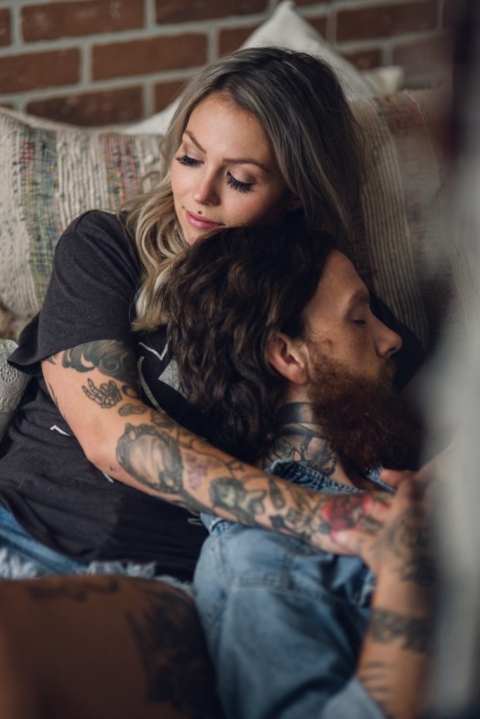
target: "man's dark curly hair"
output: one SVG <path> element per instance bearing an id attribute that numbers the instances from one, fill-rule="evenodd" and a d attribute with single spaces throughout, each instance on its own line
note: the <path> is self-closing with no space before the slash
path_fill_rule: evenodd
<path id="1" fill-rule="evenodd" d="M 264 454 L 273 434 L 276 411 L 285 391 L 286 381 L 269 363 L 266 356 L 267 348 L 279 331 L 293 338 L 304 338 L 303 310 L 314 295 L 327 259 L 334 247 L 333 239 L 325 233 L 286 226 L 231 227 L 222 229 L 197 242 L 178 256 L 174 269 L 162 292 L 162 303 L 168 318 L 167 335 L 169 346 L 178 363 L 181 388 L 193 407 L 204 415 L 205 437 L 217 446 L 245 461 L 254 461 Z"/>

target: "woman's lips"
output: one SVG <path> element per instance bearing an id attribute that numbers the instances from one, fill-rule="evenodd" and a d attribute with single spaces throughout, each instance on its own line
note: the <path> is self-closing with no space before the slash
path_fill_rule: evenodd
<path id="1" fill-rule="evenodd" d="M 190 225 L 191 225 L 197 229 L 204 230 L 208 230 L 216 228 L 222 226 L 221 223 L 216 223 L 208 220 L 198 215 L 196 215 L 186 210 L 186 218 Z"/>

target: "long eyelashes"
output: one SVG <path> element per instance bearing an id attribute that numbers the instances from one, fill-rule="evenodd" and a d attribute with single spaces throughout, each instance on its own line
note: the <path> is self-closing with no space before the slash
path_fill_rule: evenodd
<path id="1" fill-rule="evenodd" d="M 227 183 L 230 187 L 239 192 L 246 193 L 251 191 L 254 183 L 245 183 L 240 181 L 235 178 L 229 173 L 227 173 Z M 186 154 L 179 156 L 175 159 L 181 164 L 188 167 L 192 167 L 198 165 L 200 161 L 191 157 Z"/>
<path id="2" fill-rule="evenodd" d="M 241 182 L 232 176 L 233 175 L 227 174 L 227 182 L 229 186 L 236 190 L 240 192 L 246 193 L 252 191 L 252 183 L 245 183 Z"/>
<path id="3" fill-rule="evenodd" d="M 181 164 L 187 166 L 193 166 L 197 164 L 198 164 L 198 160 L 195 159 L 185 154 L 184 155 L 177 157 L 176 160 Z"/>

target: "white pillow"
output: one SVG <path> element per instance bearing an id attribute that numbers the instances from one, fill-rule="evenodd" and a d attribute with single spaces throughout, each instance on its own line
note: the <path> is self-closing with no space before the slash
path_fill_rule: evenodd
<path id="1" fill-rule="evenodd" d="M 403 75 L 401 68 L 381 68 L 363 73 L 336 52 L 296 10 L 293 0 L 283 0 L 270 18 L 254 31 L 241 47 L 246 48 L 275 46 L 308 53 L 321 58 L 328 62 L 336 72 L 349 100 L 376 95 L 380 92 L 394 92 L 399 90 Z M 149 118 L 126 128 L 122 131 L 128 134 L 149 133 L 165 134 L 179 101 L 178 98 L 165 109 Z"/>
<path id="2" fill-rule="evenodd" d="M 243 46 L 247 48 L 271 46 L 277 46 L 311 54 L 328 62 L 336 72 L 346 94 L 349 99 L 354 99 L 361 96 L 371 96 L 375 94 L 374 89 L 355 66 L 339 55 L 301 15 L 296 11 L 294 2 L 290 0 L 284 0 L 277 8 L 273 16 L 252 33 Z"/>

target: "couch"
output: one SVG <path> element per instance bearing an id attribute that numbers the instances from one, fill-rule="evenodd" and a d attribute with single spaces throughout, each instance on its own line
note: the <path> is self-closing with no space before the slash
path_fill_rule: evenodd
<path id="1" fill-rule="evenodd" d="M 324 56 L 338 72 L 354 112 L 364 134 L 366 166 L 351 252 L 356 266 L 366 283 L 416 335 L 426 350 L 432 345 L 451 299 L 463 301 L 457 267 L 453 261 L 438 265 L 438 241 L 445 228 L 448 209 L 445 191 L 447 166 L 441 141 L 445 112 L 445 97 L 441 90 L 397 91 L 401 72 L 393 68 L 363 74 L 335 53 L 300 16 L 290 0 L 279 5 L 273 17 L 255 32 L 245 45 L 282 45 Z M 174 104 L 154 117 L 126 129 L 86 129 L 48 121 L 6 109 L 0 109 L 0 161 L 5 171 L 0 196 L 0 333 L 3 357 L 11 347 L 4 340 L 15 341 L 24 325 L 40 310 L 50 276 L 54 249 L 62 231 L 76 215 L 90 208 L 115 209 L 121 201 L 152 184 L 158 176 L 161 138 L 174 109 Z M 0 373 L 0 419 L 7 421 L 24 389 L 25 379 L 4 368 Z"/>

